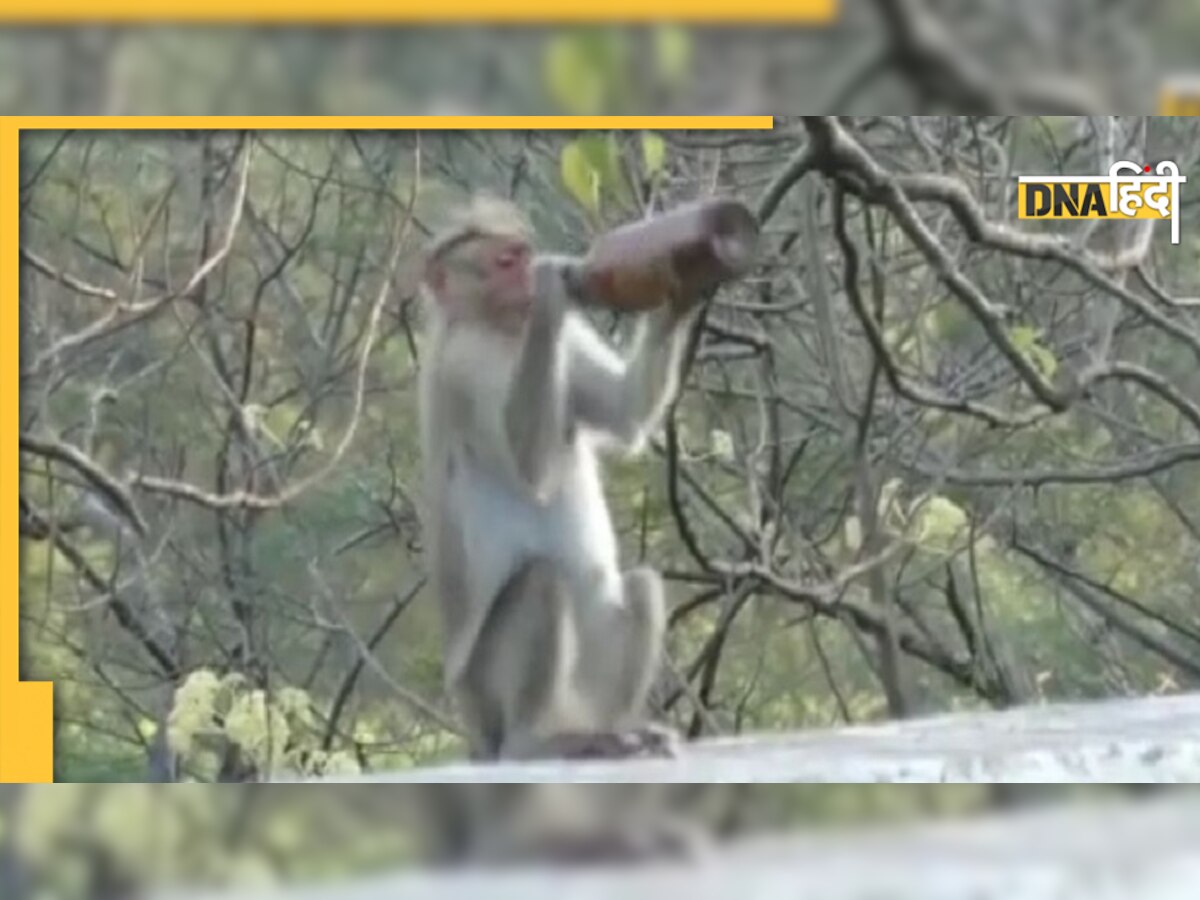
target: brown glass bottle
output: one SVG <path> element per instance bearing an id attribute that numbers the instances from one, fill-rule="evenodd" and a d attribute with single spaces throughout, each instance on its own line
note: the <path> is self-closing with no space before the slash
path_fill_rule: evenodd
<path id="1" fill-rule="evenodd" d="M 756 219 L 745 205 L 730 199 L 708 199 L 683 206 L 658 216 L 619 227 L 597 238 L 577 271 L 581 300 L 627 311 L 647 310 L 674 297 L 693 297 L 706 294 L 725 282 L 743 275 L 753 265 L 759 231 Z"/>

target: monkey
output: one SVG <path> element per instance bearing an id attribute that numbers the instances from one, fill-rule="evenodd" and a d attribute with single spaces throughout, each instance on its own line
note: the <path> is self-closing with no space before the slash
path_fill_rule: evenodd
<path id="1" fill-rule="evenodd" d="M 639 317 L 629 353 L 622 357 L 582 315 L 578 263 L 570 257 L 536 253 L 533 226 L 516 205 L 494 197 L 478 196 L 459 211 L 425 251 L 421 288 L 428 317 L 419 383 L 426 547 L 431 583 L 441 611 L 445 686 L 460 713 L 471 759 L 674 755 L 675 732 L 648 721 L 645 702 L 660 661 L 666 623 L 664 589 L 658 572 L 645 565 L 620 571 L 617 542 L 601 481 L 600 458 L 608 452 L 639 453 L 679 391 L 681 360 L 704 297 L 673 295 Z"/>

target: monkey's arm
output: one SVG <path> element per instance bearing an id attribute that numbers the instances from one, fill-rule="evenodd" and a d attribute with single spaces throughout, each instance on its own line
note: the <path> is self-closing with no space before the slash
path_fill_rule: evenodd
<path id="1" fill-rule="evenodd" d="M 582 320 L 573 321 L 569 378 L 570 411 L 583 424 L 607 435 L 632 452 L 640 449 L 648 434 L 655 426 L 678 390 L 681 365 L 691 325 L 698 315 L 698 307 L 684 312 L 666 305 L 642 316 L 637 325 L 630 353 L 623 359 Z"/>
<path id="2" fill-rule="evenodd" d="M 564 344 L 562 331 L 568 303 L 563 284 L 561 267 L 554 259 L 542 259 L 535 266 L 534 305 L 504 405 L 504 427 L 510 451 L 520 477 L 540 496 L 544 492 L 555 473 L 553 467 L 566 430 L 567 406 L 568 351 Z"/>

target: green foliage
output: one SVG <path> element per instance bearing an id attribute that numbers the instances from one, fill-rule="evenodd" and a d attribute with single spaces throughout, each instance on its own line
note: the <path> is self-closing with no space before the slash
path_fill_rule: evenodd
<path id="1" fill-rule="evenodd" d="M 241 791 L 220 791 L 189 785 L 134 784 L 115 786 L 80 785 L 30 786 L 13 827 L 14 842 L 23 861 L 47 896 L 69 900 L 88 900 L 98 894 L 93 880 L 98 873 L 150 888 L 183 883 L 204 886 L 238 885 L 246 889 L 267 888 L 296 881 L 344 876 L 411 860 L 415 837 L 392 803 L 386 813 L 371 810 L 371 797 L 359 789 L 317 788 L 303 793 L 278 791 L 251 797 Z"/>
<path id="2" fill-rule="evenodd" d="M 622 165 L 622 155 L 615 133 L 590 133 L 579 137 L 576 142 L 580 147 L 587 164 L 598 176 L 599 183 L 608 191 L 619 195 L 623 187 L 627 186 Z"/>
<path id="3" fill-rule="evenodd" d="M 933 496 L 920 505 L 912 521 L 913 531 L 911 539 L 925 549 L 942 554 L 953 552 L 959 545 L 968 525 L 968 517 L 966 512 L 947 498 L 942 496 Z"/>
<path id="4" fill-rule="evenodd" d="M 655 105 L 653 98 L 685 93 L 691 79 L 694 59 L 692 34 L 684 27 L 664 24 L 639 34 L 617 27 L 591 27 L 565 30 L 547 37 L 541 60 L 541 75 L 545 92 L 556 107 L 566 113 L 579 115 L 643 113 Z"/>
<path id="5" fill-rule="evenodd" d="M 630 210 L 634 201 L 633 189 L 627 173 L 624 153 L 614 133 L 592 133 L 577 138 L 564 146 L 559 154 L 562 180 L 572 197 L 594 217 L 600 216 L 603 198 L 608 198 L 616 204 L 618 210 Z M 666 147 L 656 135 L 643 135 L 643 152 L 649 154 L 649 160 L 661 170 Z M 655 138 L 659 141 L 659 149 L 654 149 Z"/>
<path id="6" fill-rule="evenodd" d="M 232 744 L 257 771 L 300 775 L 353 774 L 360 770 L 353 756 L 341 751 L 328 752 L 320 746 L 321 733 L 308 693 L 296 687 L 284 687 L 269 695 L 263 689 L 251 689 L 243 675 L 236 673 L 220 677 L 210 670 L 200 669 L 189 674 L 177 691 L 168 722 L 169 743 L 185 770 L 212 779 Z"/>
<path id="7" fill-rule="evenodd" d="M 601 179 L 600 172 L 590 163 L 582 143 L 577 141 L 567 145 L 561 150 L 561 171 L 563 183 L 576 201 L 591 213 L 596 214 L 600 211 Z"/>
<path id="8" fill-rule="evenodd" d="M 544 75 L 547 87 L 553 99 L 560 108 L 573 115 L 599 115 L 610 101 L 613 85 L 622 62 L 623 44 L 619 34 L 587 30 L 557 35 L 547 43 L 544 59 Z"/>
<path id="9" fill-rule="evenodd" d="M 659 175 L 664 169 L 666 158 L 666 143 L 661 136 L 652 132 L 646 132 L 641 135 L 642 157 L 645 172 L 651 177 Z"/>
<path id="10" fill-rule="evenodd" d="M 1040 329 L 1031 326 L 1021 325 L 1010 329 L 1009 337 L 1013 344 L 1039 371 L 1046 378 L 1053 378 L 1058 366 L 1058 362 L 1054 352 L 1041 342 L 1042 334 Z"/>
<path id="11" fill-rule="evenodd" d="M 632 50 L 629 37 L 620 30 L 591 28 L 557 34 L 547 41 L 543 58 L 543 76 L 547 91 L 560 108 L 574 115 L 594 115 L 621 109 L 635 93 L 630 80 Z M 576 138 L 560 149 L 560 176 L 570 195 L 595 218 L 600 214 L 603 197 L 611 198 L 622 211 L 633 207 L 635 198 L 623 150 L 614 134 L 591 133 Z M 681 28 L 664 26 L 651 33 L 656 75 L 667 84 L 676 84 L 686 77 L 690 64 L 690 36 Z M 666 161 L 666 145 L 660 135 L 645 134 L 640 137 L 640 161 L 646 178 L 656 178 L 663 172 Z"/>
<path id="12" fill-rule="evenodd" d="M 692 44 L 690 34 L 681 26 L 663 25 L 655 29 L 654 34 L 655 57 L 659 73 L 668 84 L 677 84 L 689 76 L 692 60 Z"/>

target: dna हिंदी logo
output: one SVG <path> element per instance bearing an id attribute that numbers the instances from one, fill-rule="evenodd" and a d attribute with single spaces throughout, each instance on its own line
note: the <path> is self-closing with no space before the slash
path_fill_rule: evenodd
<path id="1" fill-rule="evenodd" d="M 1118 161 L 1112 165 L 1107 176 L 1020 176 L 1018 188 L 1018 218 L 1023 219 L 1169 219 L 1171 223 L 1171 243 L 1179 244 L 1179 186 L 1188 180 L 1180 175 L 1177 164 L 1172 161 L 1159 162 L 1153 174 L 1150 164 L 1143 166 L 1127 161 Z"/>

